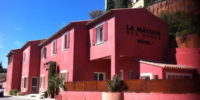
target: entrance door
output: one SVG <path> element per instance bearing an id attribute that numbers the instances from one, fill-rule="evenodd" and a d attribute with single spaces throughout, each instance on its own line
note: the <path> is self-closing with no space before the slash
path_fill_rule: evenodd
<path id="1" fill-rule="evenodd" d="M 38 93 L 38 78 L 32 78 L 32 82 L 31 93 Z"/>

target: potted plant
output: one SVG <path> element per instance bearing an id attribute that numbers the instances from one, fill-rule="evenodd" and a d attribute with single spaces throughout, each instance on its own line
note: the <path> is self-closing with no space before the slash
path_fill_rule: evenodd
<path id="1" fill-rule="evenodd" d="M 102 100 L 123 100 L 123 95 L 122 91 L 126 90 L 126 86 L 123 80 L 122 81 L 118 75 L 114 75 L 113 79 L 112 80 L 108 80 L 108 86 L 109 92 L 103 92 L 102 95 Z"/>

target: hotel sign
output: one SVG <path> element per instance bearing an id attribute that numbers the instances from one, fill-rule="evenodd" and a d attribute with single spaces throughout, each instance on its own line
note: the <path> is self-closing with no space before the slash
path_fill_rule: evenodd
<path id="1" fill-rule="evenodd" d="M 149 45 L 154 43 L 153 42 L 149 40 L 149 39 L 154 40 L 160 40 L 160 31 L 153 29 L 142 27 L 135 26 L 131 25 L 126 25 L 126 34 L 130 35 L 143 37 L 144 38 L 137 41 L 138 43 L 147 44 Z M 146 40 L 147 38 L 148 38 L 148 40 Z"/>

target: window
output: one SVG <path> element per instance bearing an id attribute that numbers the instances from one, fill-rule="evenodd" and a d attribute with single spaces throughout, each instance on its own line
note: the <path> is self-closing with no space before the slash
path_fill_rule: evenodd
<path id="1" fill-rule="evenodd" d="M 186 73 L 175 73 L 167 72 L 166 75 L 166 79 L 192 79 L 192 74 Z"/>
<path id="2" fill-rule="evenodd" d="M 140 78 L 143 79 L 148 80 L 152 79 L 152 73 L 141 73 Z"/>
<path id="3" fill-rule="evenodd" d="M 26 60 L 26 52 L 24 52 L 23 55 L 23 62 L 27 61 Z"/>
<path id="4" fill-rule="evenodd" d="M 153 78 L 154 79 L 156 80 L 160 78 L 159 77 L 158 75 L 154 75 Z"/>
<path id="5" fill-rule="evenodd" d="M 100 44 L 104 42 L 103 37 L 103 25 L 99 26 L 96 28 L 96 44 Z"/>
<path id="6" fill-rule="evenodd" d="M 98 81 L 103 80 L 105 80 L 105 73 L 101 72 L 95 72 L 94 75 L 94 80 Z"/>
<path id="7" fill-rule="evenodd" d="M 60 77 L 60 78 L 64 80 L 65 83 L 67 80 L 67 72 L 68 71 L 64 70 L 62 72 L 61 70 Z"/>
<path id="8" fill-rule="evenodd" d="M 150 76 L 141 76 L 141 79 L 146 80 L 150 80 Z"/>
<path id="9" fill-rule="evenodd" d="M 47 51 L 46 47 L 43 47 L 42 50 L 42 54 L 41 55 L 42 59 L 46 59 L 46 51 Z"/>
<path id="10" fill-rule="evenodd" d="M 36 77 L 34 78 L 32 78 L 31 91 L 31 93 L 37 93 L 38 91 L 38 78 Z"/>
<path id="11" fill-rule="evenodd" d="M 68 32 L 64 34 L 63 37 L 62 44 L 63 42 L 62 48 L 63 46 L 63 50 L 65 50 L 69 48 L 70 33 Z"/>
<path id="12" fill-rule="evenodd" d="M 55 39 L 52 43 L 52 55 L 56 54 L 57 48 L 56 41 Z"/>
<path id="13" fill-rule="evenodd" d="M 25 90 L 28 86 L 28 77 L 23 77 L 22 80 L 22 85 Z"/>
<path id="14" fill-rule="evenodd" d="M 129 74 L 129 79 L 132 80 L 134 79 L 132 70 Z"/>

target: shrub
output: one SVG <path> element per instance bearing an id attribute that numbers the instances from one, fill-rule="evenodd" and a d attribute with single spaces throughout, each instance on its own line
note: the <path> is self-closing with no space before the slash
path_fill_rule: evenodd
<path id="1" fill-rule="evenodd" d="M 166 12 L 162 12 L 159 17 L 165 22 L 167 23 L 169 27 L 169 31 L 170 35 L 183 36 L 187 36 L 185 35 L 196 33 L 200 33 L 200 28 L 199 30 L 200 25 L 200 21 L 199 19 L 200 13 L 194 14 L 193 15 L 182 12 L 170 13 Z"/>
<path id="2" fill-rule="evenodd" d="M 126 85 L 123 80 L 122 81 L 118 75 L 115 75 L 112 80 L 109 80 L 108 83 L 108 88 L 110 92 L 121 92 L 127 89 L 126 86 Z"/>
<path id="3" fill-rule="evenodd" d="M 19 91 L 16 89 L 11 89 L 9 93 L 11 94 L 9 95 L 13 95 L 16 96 Z"/>

